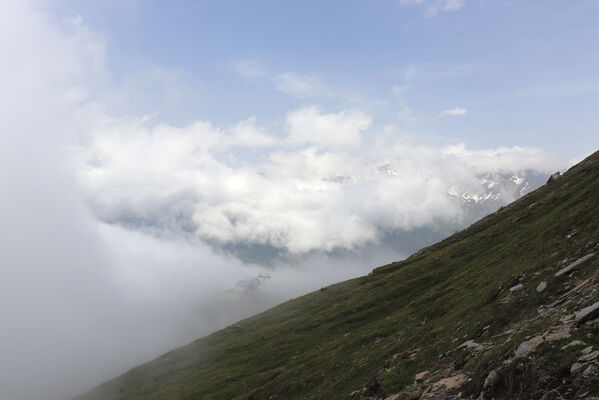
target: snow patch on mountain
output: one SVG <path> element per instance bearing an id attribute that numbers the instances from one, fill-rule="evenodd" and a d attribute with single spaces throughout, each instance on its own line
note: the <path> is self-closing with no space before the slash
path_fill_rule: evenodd
<path id="1" fill-rule="evenodd" d="M 468 221 L 473 221 L 521 197 L 543 185 L 546 179 L 546 174 L 528 170 L 529 171 L 523 171 L 515 175 L 501 172 L 487 173 L 479 175 L 479 185 L 475 188 L 465 188 L 456 183 L 448 190 L 448 195 L 463 202 L 463 208 L 465 212 L 465 219 Z"/>

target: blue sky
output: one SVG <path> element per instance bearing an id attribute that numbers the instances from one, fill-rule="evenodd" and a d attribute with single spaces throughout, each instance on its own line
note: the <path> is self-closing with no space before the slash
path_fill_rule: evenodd
<path id="1" fill-rule="evenodd" d="M 538 146 L 567 158 L 578 157 L 598 147 L 599 48 L 599 4 L 594 1 L 457 1 L 451 11 L 442 9 L 449 4 L 443 0 L 403 1 L 216 1 L 162 2 L 158 1 L 102 2 L 66 1 L 55 6 L 54 13 L 65 19 L 80 15 L 85 23 L 106 39 L 108 68 L 115 82 L 134 80 L 144 89 L 143 100 L 120 108 L 118 112 L 159 113 L 159 120 L 179 124 L 201 119 L 225 125 L 253 116 L 266 125 L 279 123 L 291 109 L 317 104 L 330 113 L 353 107 L 372 114 L 376 124 L 396 124 L 405 132 L 449 142 L 462 141 L 475 148 L 512 145 Z M 439 117 L 440 113 L 457 107 L 467 110 L 465 115 Z M 284 76 L 302 83 L 282 90 Z"/>

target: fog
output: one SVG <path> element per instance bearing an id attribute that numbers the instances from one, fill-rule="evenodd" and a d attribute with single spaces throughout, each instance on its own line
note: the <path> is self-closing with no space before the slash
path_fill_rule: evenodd
<path id="1" fill-rule="evenodd" d="M 330 113 L 313 106 L 289 111 L 283 130 L 271 132 L 252 117 L 228 127 L 217 127 L 205 120 L 175 127 L 142 115 L 108 114 L 106 100 L 119 95 L 106 66 L 106 44 L 101 36 L 79 19 L 59 21 L 24 1 L 4 2 L 0 8 L 0 187 L 0 317 L 3 325 L 0 340 L 0 399 L 58 399 L 71 397 L 162 353 L 289 298 L 337 281 L 367 273 L 372 267 L 403 258 L 420 246 L 442 237 L 464 223 L 460 203 L 446 195 L 451 187 L 478 191 L 476 173 L 495 171 L 552 170 L 557 161 L 540 150 L 519 147 L 473 151 L 462 146 L 424 146 L 409 138 L 387 140 L 390 127 L 377 127 L 370 116 L 356 109 Z M 252 279 L 267 270 L 271 277 L 248 293 L 235 284 L 240 280 Z M 422 236 L 403 246 L 400 239 L 409 234 Z M 253 257 L 243 257 L 241 249 L 253 249 Z"/>

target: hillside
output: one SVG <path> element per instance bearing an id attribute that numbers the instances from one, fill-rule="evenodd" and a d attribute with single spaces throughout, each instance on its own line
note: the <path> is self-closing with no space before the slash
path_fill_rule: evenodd
<path id="1" fill-rule="evenodd" d="M 599 325 L 594 308 L 583 309 L 599 301 L 599 151 L 558 178 L 443 241 L 422 250 L 403 261 L 376 268 L 370 275 L 343 282 L 292 300 L 166 354 L 94 389 L 78 399 L 355 399 L 477 398 L 551 399 L 599 396 Z"/>

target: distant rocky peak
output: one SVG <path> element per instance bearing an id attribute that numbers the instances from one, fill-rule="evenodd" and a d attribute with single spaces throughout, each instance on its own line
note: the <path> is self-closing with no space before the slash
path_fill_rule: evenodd
<path id="1" fill-rule="evenodd" d="M 546 174 L 530 170 L 516 173 L 497 172 L 481 174 L 477 176 L 479 184 L 473 187 L 463 187 L 458 183 L 453 184 L 448 191 L 448 195 L 462 201 L 465 214 L 465 219 L 469 221 L 474 221 L 521 197 L 543 185 L 547 179 Z"/>

